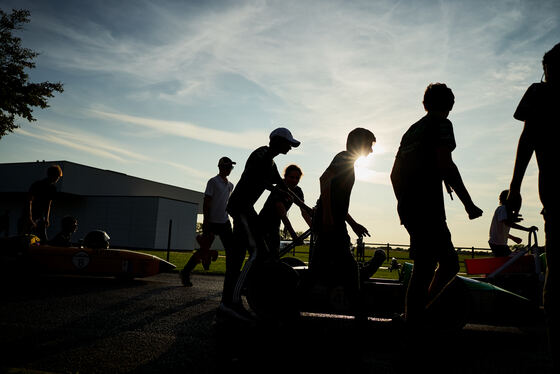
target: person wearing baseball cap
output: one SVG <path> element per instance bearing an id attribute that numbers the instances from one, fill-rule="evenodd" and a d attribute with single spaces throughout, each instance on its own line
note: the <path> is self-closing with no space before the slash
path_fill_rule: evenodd
<path id="1" fill-rule="evenodd" d="M 269 135 L 271 142 L 273 138 L 280 138 L 285 140 L 293 147 L 298 147 L 301 143 L 295 139 L 293 137 L 291 133 L 287 128 L 281 127 L 271 131 L 270 136 Z"/>
<path id="2" fill-rule="evenodd" d="M 231 166 L 236 164 L 236 162 L 233 162 L 230 158 L 223 156 L 225 157 L 220 158 L 219 162 L 218 163 L 218 167 L 225 166 Z M 228 174 L 226 176 L 230 174 L 228 172 Z"/>
<path id="3" fill-rule="evenodd" d="M 205 243 L 209 249 L 214 239 L 215 235 L 219 236 L 226 252 L 227 253 L 233 242 L 232 228 L 226 208 L 234 186 L 227 178 L 230 174 L 235 164 L 230 158 L 224 156 L 220 158 L 218 162 L 219 174 L 208 180 L 204 194 L 203 207 L 203 231 L 202 236 L 206 238 Z M 200 256 L 195 253 L 190 258 L 184 268 L 180 273 L 180 277 L 183 285 L 188 287 L 193 286 L 189 276 L 192 271 L 201 260 Z"/>
<path id="4" fill-rule="evenodd" d="M 268 252 L 259 222 L 259 217 L 253 206 L 265 190 L 273 190 L 282 191 L 286 194 L 290 193 L 288 188 L 278 171 L 274 158 L 280 154 L 287 154 L 292 148 L 300 146 L 300 141 L 296 140 L 287 128 L 279 127 L 270 133 L 268 146 L 262 146 L 253 151 L 247 160 L 241 177 L 230 197 L 227 207 L 227 211 L 233 219 L 233 238 L 234 243 L 231 249 L 226 248 L 226 269 L 224 281 L 222 300 L 218 310 L 217 317 L 228 316 L 247 320 L 251 317 L 249 312 L 245 309 L 239 300 L 234 300 L 234 291 L 240 276 L 242 266 L 247 250 L 251 251 L 255 249 L 249 245 L 251 236 L 259 251 Z M 293 202 L 298 205 L 303 203 L 296 197 Z"/>

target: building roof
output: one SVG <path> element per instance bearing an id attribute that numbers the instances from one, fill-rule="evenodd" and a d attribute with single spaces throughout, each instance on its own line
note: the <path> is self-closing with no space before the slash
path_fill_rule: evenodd
<path id="1" fill-rule="evenodd" d="M 35 181 L 46 177 L 46 169 L 51 165 L 56 164 L 60 166 L 63 171 L 63 178 L 57 183 L 57 191 L 64 193 L 85 196 L 155 196 L 187 202 L 199 205 L 199 211 L 201 208 L 204 194 L 200 192 L 127 175 L 122 173 L 92 167 L 67 161 L 38 161 L 36 162 L 12 163 L 0 163 L 0 193 L 27 192 L 31 184 Z"/>

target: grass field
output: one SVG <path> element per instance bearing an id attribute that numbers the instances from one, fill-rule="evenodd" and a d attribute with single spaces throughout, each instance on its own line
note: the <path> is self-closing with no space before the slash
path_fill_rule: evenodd
<path id="1" fill-rule="evenodd" d="M 390 249 L 389 258 L 382 266 L 375 275 L 375 277 L 393 279 L 398 279 L 398 272 L 388 270 L 390 260 L 394 257 L 401 264 L 405 262 L 414 262 L 409 257 L 409 252 L 406 250 Z M 201 264 L 197 265 L 193 272 L 199 274 L 210 274 L 223 275 L 225 272 L 225 253 L 220 250 L 218 260 L 212 263 L 208 271 L 204 270 Z M 171 251 L 169 254 L 169 262 L 173 263 L 176 267 L 176 271 L 180 271 L 186 264 L 188 260 L 192 255 L 193 251 Z M 297 247 L 295 255 L 291 252 L 284 257 L 296 257 L 307 263 L 308 261 L 308 245 Z M 473 258 L 470 252 L 459 252 L 460 268 L 460 273 L 465 273 L 464 258 Z M 139 251 L 159 257 L 165 260 L 167 259 L 167 251 Z M 365 253 L 366 260 L 370 258 L 374 254 L 375 249 L 366 248 Z M 490 254 L 485 254 L 475 253 L 475 257 L 488 257 Z"/>

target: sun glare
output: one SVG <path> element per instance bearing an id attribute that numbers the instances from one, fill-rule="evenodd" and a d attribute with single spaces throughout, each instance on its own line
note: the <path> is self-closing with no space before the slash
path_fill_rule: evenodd
<path id="1" fill-rule="evenodd" d="M 358 158 L 355 162 L 354 167 L 355 171 L 356 179 L 364 181 L 370 179 L 375 172 L 369 168 L 373 159 L 371 154 L 366 157 L 363 156 Z"/>

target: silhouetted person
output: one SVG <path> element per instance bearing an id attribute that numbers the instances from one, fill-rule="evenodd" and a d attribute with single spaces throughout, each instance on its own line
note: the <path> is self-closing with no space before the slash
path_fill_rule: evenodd
<path id="1" fill-rule="evenodd" d="M 290 131 L 285 128 L 278 128 L 270 133 L 270 141 L 268 146 L 263 146 L 253 151 L 246 162 L 244 170 L 238 183 L 231 195 L 226 209 L 233 219 L 233 229 L 234 243 L 232 249 L 226 253 L 226 268 L 222 299 L 217 314 L 224 314 L 236 317 L 247 318 L 247 311 L 233 298 L 235 289 L 247 250 L 253 250 L 250 241 L 250 235 L 259 251 L 268 252 L 263 236 L 261 226 L 254 205 L 262 194 L 265 189 L 272 190 L 276 189 L 286 191 L 288 188 L 279 174 L 274 159 L 278 154 L 286 154 L 294 147 L 300 146 L 300 142 L 294 139 Z"/>
<path id="2" fill-rule="evenodd" d="M 516 217 L 512 217 L 508 212 L 506 206 L 506 202 L 509 190 L 505 190 L 500 193 L 499 200 L 499 204 L 494 213 L 491 224 L 489 234 L 489 244 L 494 256 L 499 257 L 508 256 L 512 253 L 507 243 L 509 238 L 519 245 L 522 241 L 521 238 L 511 235 L 509 230 L 512 228 L 524 231 L 530 232 L 539 230 L 535 225 L 528 228 L 520 225 L 514 221 Z"/>
<path id="3" fill-rule="evenodd" d="M 204 194 L 203 207 L 203 235 L 206 241 L 205 245 L 209 249 L 214 239 L 215 235 L 218 235 L 224 247 L 226 254 L 231 250 L 233 243 L 233 236 L 231 223 L 226 209 L 229 199 L 234 187 L 232 183 L 227 178 L 230 174 L 235 164 L 229 157 L 221 157 L 218 163 L 219 174 L 208 180 Z M 189 287 L 193 285 L 190 279 L 190 273 L 202 259 L 197 251 L 192 255 L 184 268 L 180 273 L 182 284 Z M 199 251 L 204 249 L 202 245 Z"/>
<path id="4" fill-rule="evenodd" d="M 368 230 L 353 219 L 349 213 L 350 197 L 355 180 L 354 162 L 361 156 L 367 157 L 372 151 L 372 147 L 376 140 L 372 132 L 363 128 L 356 128 L 348 134 L 345 150 L 337 154 L 320 178 L 320 197 L 318 201 L 313 226 L 316 238 L 311 261 L 311 270 L 320 282 L 330 286 L 342 285 L 353 308 L 357 307 L 358 295 L 360 288 L 360 281 L 358 265 L 352 253 L 352 247 L 346 224 L 347 222 L 358 237 L 369 236 Z"/>
<path id="5" fill-rule="evenodd" d="M 20 229 L 21 233 L 28 234 L 33 234 L 37 236 L 44 242 L 48 241 L 47 233 L 47 229 L 50 225 L 50 214 L 52 201 L 56 193 L 56 184 L 62 176 L 62 171 L 59 165 L 52 165 L 47 170 L 47 177 L 33 183 L 29 190 L 27 204 L 24 210 L 21 223 L 24 227 Z"/>
<path id="6" fill-rule="evenodd" d="M 47 242 L 49 245 L 63 247 L 68 247 L 72 246 L 72 235 L 77 231 L 78 223 L 76 218 L 72 216 L 64 216 L 61 221 L 61 231 L 51 240 Z"/>
<path id="7" fill-rule="evenodd" d="M 428 86 L 425 92 L 423 103 L 427 114 L 407 130 L 401 141 L 391 173 L 391 180 L 398 203 L 397 209 L 401 222 L 410 234 L 410 256 L 414 261 L 414 266 L 406 296 L 405 318 L 409 327 L 423 325 L 426 306 L 431 298 L 439 293 L 456 275 L 459 269 L 458 257 L 454 248 L 446 220 L 442 182 L 454 190 L 463 204 L 470 219 L 480 217 L 482 212 L 472 201 L 464 185 L 458 169 L 452 159 L 452 152 L 456 146 L 452 124 L 447 118 L 454 104 L 454 94 L 445 84 L 435 83 Z"/>
<path id="8" fill-rule="evenodd" d="M 293 227 L 287 215 L 287 213 L 292 205 L 293 201 L 291 197 L 278 191 L 271 191 L 260 212 L 259 216 L 263 230 L 263 234 L 268 248 L 273 256 L 278 257 L 280 244 L 280 224 L 283 223 L 285 228 L 290 234 L 293 240 L 297 240 L 298 236 Z M 284 170 L 284 182 L 297 197 L 303 202 L 304 200 L 304 194 L 298 184 L 303 174 L 302 170 L 296 165 L 291 164 Z M 311 218 L 307 211 L 300 207 L 302 217 L 311 228 Z"/>
<path id="9" fill-rule="evenodd" d="M 93 249 L 109 249 L 110 245 L 110 238 L 108 234 L 103 230 L 94 230 L 87 233 L 83 240 L 83 247 Z"/>
<path id="10" fill-rule="evenodd" d="M 514 118 L 525 122 L 519 141 L 507 205 L 509 210 L 514 214 L 518 214 L 521 207 L 520 187 L 527 167 L 531 157 L 535 152 L 539 170 L 539 194 L 543 207 L 542 213 L 545 221 L 546 253 L 547 267 L 543 297 L 544 306 L 547 316 L 551 354 L 556 366 L 559 353 L 558 333 L 558 315 L 559 311 L 558 280 L 559 253 L 558 236 L 560 232 L 560 195 L 558 191 L 558 167 L 560 163 L 558 147 L 560 122 L 560 42 L 544 55 L 542 63 L 544 71 L 544 81 L 532 84 L 524 95 L 515 112 Z"/>

